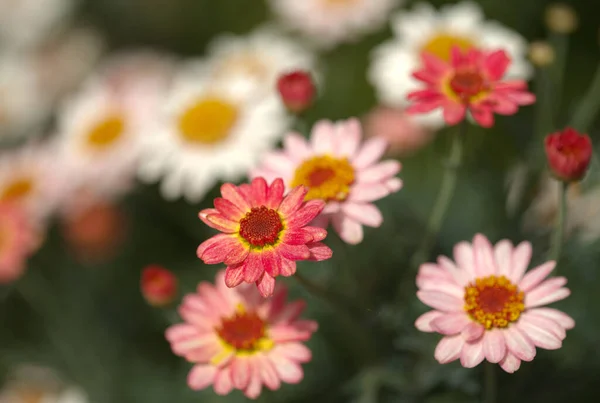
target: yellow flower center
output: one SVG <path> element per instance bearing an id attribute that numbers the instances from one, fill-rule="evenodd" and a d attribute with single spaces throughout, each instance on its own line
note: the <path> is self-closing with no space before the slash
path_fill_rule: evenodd
<path id="1" fill-rule="evenodd" d="M 445 61 L 449 61 L 450 59 L 452 47 L 457 46 L 463 51 L 467 50 L 475 46 L 474 41 L 469 38 L 457 35 L 441 33 L 429 39 L 425 45 L 421 47 L 421 52 L 427 52 L 432 54 Z"/>
<path id="2" fill-rule="evenodd" d="M 309 190 L 304 200 L 321 199 L 326 201 L 333 200 L 341 201 L 346 199 L 350 191 L 350 187 L 355 179 L 355 174 L 354 169 L 347 158 L 335 158 L 328 155 L 314 157 L 303 162 L 296 170 L 294 178 L 291 184 L 292 188 L 304 184 Z"/>
<path id="3" fill-rule="evenodd" d="M 32 193 L 34 189 L 34 182 L 31 178 L 27 177 L 20 177 L 7 184 L 3 189 L 0 197 L 0 201 L 11 201 L 15 202 L 20 201 L 24 199 Z"/>
<path id="4" fill-rule="evenodd" d="M 97 122 L 88 133 L 86 139 L 87 144 L 90 148 L 97 149 L 104 149 L 112 145 L 116 142 L 123 136 L 125 129 L 125 121 L 122 115 L 116 114 L 112 114 Z"/>
<path id="5" fill-rule="evenodd" d="M 207 98 L 199 100 L 182 113 L 179 119 L 179 131 L 181 136 L 186 142 L 198 145 L 209 145 L 218 143 L 224 140 L 230 135 L 238 117 L 238 110 L 234 105 L 224 100 L 217 98 Z"/>
<path id="6" fill-rule="evenodd" d="M 464 301 L 465 301 L 464 309 L 473 320 L 483 325 L 486 329 L 497 328 L 505 328 L 511 323 L 517 321 L 521 313 L 525 310 L 524 299 L 524 293 L 506 277 L 493 275 L 486 277 L 477 279 L 472 283 L 465 287 Z"/>

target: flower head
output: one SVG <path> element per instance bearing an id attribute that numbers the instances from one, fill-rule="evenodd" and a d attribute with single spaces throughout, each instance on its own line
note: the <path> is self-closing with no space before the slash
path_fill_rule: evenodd
<path id="1" fill-rule="evenodd" d="M 413 74 L 415 78 L 426 84 L 426 89 L 412 92 L 407 97 L 414 104 L 407 109 L 411 113 L 427 113 L 440 107 L 443 111 L 444 119 L 449 125 L 454 125 L 465 119 L 467 109 L 478 124 L 484 127 L 491 127 L 494 123 L 493 113 L 504 115 L 511 115 L 516 113 L 519 105 L 528 105 L 535 102 L 535 96 L 527 91 L 526 81 L 520 80 L 502 81 L 507 69 L 511 62 L 509 57 L 503 50 L 491 51 L 484 51 L 473 49 L 463 52 L 458 46 L 454 46 L 451 51 L 451 59 L 447 62 L 426 51 L 422 54 L 423 68 Z"/>
<path id="2" fill-rule="evenodd" d="M 141 280 L 141 288 L 142 294 L 147 302 L 153 306 L 160 307 L 165 306 L 171 303 L 175 297 L 177 292 L 177 279 L 172 272 L 158 265 L 150 265 L 143 269 Z"/>
<path id="3" fill-rule="evenodd" d="M 312 104 L 314 100 L 316 92 L 315 86 L 311 75 L 307 72 L 299 70 L 284 74 L 280 76 L 277 82 L 277 86 L 280 97 L 286 107 L 293 113 L 301 113 L 308 109 Z"/>
<path id="4" fill-rule="evenodd" d="M 25 269 L 26 260 L 34 251 L 39 244 L 39 240 L 33 228 L 28 221 L 23 208 L 15 203 L 0 202 L 0 284 L 8 283 L 19 278 Z"/>
<path id="5" fill-rule="evenodd" d="M 311 351 L 301 343 L 307 341 L 317 329 L 317 322 L 299 319 L 305 305 L 304 301 L 287 302 L 287 288 L 278 286 L 272 299 L 263 299 L 255 289 L 246 285 L 233 289 L 227 288 L 224 284 L 225 271 L 219 271 L 215 285 L 204 282 L 199 285 L 197 293 L 188 295 L 184 299 L 179 312 L 185 323 L 172 326 L 165 333 L 174 353 L 195 364 L 188 377 L 188 386 L 194 390 L 201 390 L 212 384 L 216 394 L 225 395 L 236 389 L 242 390 L 248 398 L 254 399 L 259 396 L 263 385 L 272 390 L 279 389 L 281 382 L 295 384 L 302 380 L 303 372 L 300 364 L 311 361 Z"/>
<path id="6" fill-rule="evenodd" d="M 199 215 L 202 222 L 224 233 L 207 240 L 198 247 L 197 256 L 207 264 L 215 264 L 223 262 L 227 265 L 225 280 L 228 287 L 234 287 L 244 282 L 251 283 L 255 282 L 261 294 L 266 297 L 273 293 L 275 278 L 280 275 L 291 276 L 296 272 L 296 260 L 325 260 L 332 256 L 332 250 L 321 242 L 328 233 L 322 228 L 307 226 L 324 208 L 325 204 L 322 200 L 313 200 L 303 203 L 308 190 L 302 186 L 296 187 L 284 198 L 284 185 L 282 179 L 277 179 L 269 187 L 263 178 L 255 178 L 251 184 L 245 184 L 238 187 L 230 183 L 224 184 L 221 188 L 222 197 L 214 200 L 215 208 L 202 210 Z"/>
<path id="7" fill-rule="evenodd" d="M 549 166 L 553 174 L 559 179 L 568 182 L 580 180 L 586 174 L 592 155 L 592 144 L 589 135 L 578 133 L 575 129 L 567 128 L 562 131 L 548 135 L 545 140 L 545 149 Z"/>
<path id="8" fill-rule="evenodd" d="M 464 367 L 474 367 L 486 359 L 492 363 L 498 363 L 507 372 L 512 373 L 520 367 L 521 361 L 531 361 L 535 356 L 537 347 L 551 350 L 560 348 L 568 330 L 574 327 L 574 321 L 567 315 L 555 309 L 541 307 L 566 298 L 571 292 L 564 286 L 567 280 L 563 277 L 546 278 L 555 267 L 555 261 L 547 262 L 525 273 L 531 258 L 531 243 L 524 242 L 514 247 L 508 240 L 502 240 L 493 247 L 485 236 L 479 234 L 474 237 L 472 244 L 461 242 L 454 247 L 454 262 L 444 256 L 439 257 L 437 263 L 426 263 L 421 266 L 417 277 L 418 297 L 422 302 L 435 309 L 420 316 L 415 323 L 418 329 L 425 332 L 439 332 L 445 336 L 439 343 L 435 351 L 435 358 L 442 364 L 459 359 Z"/>
<path id="9" fill-rule="evenodd" d="M 394 176 L 402 169 L 400 163 L 394 160 L 379 162 L 389 143 L 381 138 L 371 138 L 361 145 L 362 135 L 362 128 L 357 118 L 335 123 L 323 120 L 313 127 L 309 143 L 297 133 L 289 133 L 284 140 L 284 150 L 273 152 L 265 157 L 261 166 L 250 174 L 255 177 L 261 176 L 271 181 L 282 176 L 289 190 L 301 184 L 308 189 L 306 200 L 326 202 L 326 206 L 315 225 L 325 227 L 331 222 L 338 233 L 345 242 L 355 245 L 363 240 L 363 226 L 378 227 L 383 223 L 382 214 L 372 202 L 399 190 L 402 186 L 402 181 Z"/>

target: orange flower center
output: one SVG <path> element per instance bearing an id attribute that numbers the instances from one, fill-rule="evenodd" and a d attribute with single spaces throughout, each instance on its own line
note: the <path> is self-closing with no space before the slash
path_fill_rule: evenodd
<path id="1" fill-rule="evenodd" d="M 473 320 L 485 326 L 486 329 L 507 327 L 512 322 L 517 321 L 521 313 L 525 310 L 524 301 L 524 293 L 518 290 L 517 286 L 504 276 L 491 276 L 476 279 L 474 283 L 470 283 L 465 289 L 464 299 L 465 301 L 464 309 Z"/>
<path id="2" fill-rule="evenodd" d="M 262 247 L 266 245 L 273 245 L 278 241 L 279 235 L 283 228 L 283 224 L 280 216 L 278 212 L 265 206 L 253 207 L 240 221 L 240 227 L 239 234 L 251 245 L 257 247 Z"/>
<path id="3" fill-rule="evenodd" d="M 468 103 L 478 96 L 488 91 L 489 87 L 487 80 L 483 77 L 479 71 L 471 69 L 457 70 L 449 81 L 449 86 L 452 92 L 463 102 Z"/>
<path id="4" fill-rule="evenodd" d="M 112 145 L 120 139 L 124 133 L 125 129 L 125 122 L 123 117 L 118 114 L 114 114 L 108 116 L 94 125 L 87 135 L 86 140 L 88 147 L 95 149 L 104 149 Z"/>
<path id="5" fill-rule="evenodd" d="M 247 312 L 243 309 L 239 309 L 234 316 L 222 320 L 220 327 L 216 328 L 216 332 L 225 343 L 237 350 L 253 351 L 259 349 L 261 340 L 265 338 L 266 332 L 266 324 L 255 312 Z"/>
<path id="6" fill-rule="evenodd" d="M 449 61 L 450 59 L 452 47 L 457 46 L 463 51 L 467 50 L 475 46 L 474 41 L 469 38 L 450 34 L 441 33 L 431 38 L 421 49 L 421 52 L 425 52 L 430 53 L 445 61 Z"/>
<path id="7" fill-rule="evenodd" d="M 195 145 L 212 145 L 223 141 L 230 135 L 238 117 L 238 111 L 236 106 L 224 100 L 217 98 L 205 98 L 197 101 L 181 114 L 178 124 L 180 135 L 185 142 Z"/>
<path id="8" fill-rule="evenodd" d="M 309 190 L 304 200 L 321 199 L 326 201 L 333 200 L 341 201 L 346 199 L 350 191 L 350 187 L 355 179 L 355 174 L 354 169 L 347 158 L 336 158 L 326 155 L 324 156 L 317 156 L 303 162 L 296 170 L 294 178 L 291 183 L 291 187 L 295 187 L 301 185 L 306 186 Z"/>
<path id="9" fill-rule="evenodd" d="M 34 183 L 32 179 L 27 177 L 22 177 L 14 180 L 6 185 L 2 191 L 0 198 L 0 201 L 20 201 L 24 199 L 31 194 L 34 188 Z"/>

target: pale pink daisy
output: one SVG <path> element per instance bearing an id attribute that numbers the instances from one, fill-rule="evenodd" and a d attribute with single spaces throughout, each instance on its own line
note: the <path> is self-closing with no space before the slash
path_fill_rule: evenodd
<path id="1" fill-rule="evenodd" d="M 379 162 L 388 145 L 387 141 L 378 137 L 371 138 L 361 145 L 362 129 L 358 120 L 353 118 L 345 121 L 333 122 L 324 120 L 316 123 L 312 130 L 310 141 L 306 141 L 299 133 L 289 133 L 284 140 L 284 150 L 271 152 L 263 158 L 263 164 L 251 173 L 252 177 L 262 176 L 269 182 L 281 176 L 289 190 L 301 184 L 309 189 L 305 200 L 322 200 L 327 203 L 319 218 L 312 224 L 325 227 L 331 222 L 336 231 L 344 241 L 350 244 L 359 244 L 363 238 L 363 226 L 378 227 L 384 222 L 381 212 L 372 202 L 398 191 L 402 186 L 402 181 L 395 176 L 401 170 L 401 165 L 398 161 L 390 160 Z"/>
<path id="2" fill-rule="evenodd" d="M 436 263 L 426 263 L 421 266 L 417 277 L 418 297 L 422 302 L 435 309 L 420 316 L 414 325 L 423 332 L 439 332 L 445 336 L 436 347 L 434 357 L 443 364 L 459 359 L 462 365 L 468 368 L 475 367 L 485 359 L 492 363 L 497 363 L 507 372 L 512 373 L 519 369 L 521 361 L 532 361 L 536 354 L 536 347 L 551 350 L 560 349 L 567 330 L 574 327 L 575 321 L 563 312 L 543 306 L 563 299 L 570 295 L 570 290 L 564 287 L 567 281 L 563 276 L 546 279 L 556 264 L 553 260 L 543 263 L 525 274 L 531 258 L 532 250 L 530 242 L 523 242 L 515 247 L 507 240 L 501 240 L 494 247 L 484 235 L 476 234 L 472 244 L 461 242 L 454 247 L 454 262 L 445 256 L 440 256 Z"/>
<path id="3" fill-rule="evenodd" d="M 216 394 L 225 395 L 238 388 L 249 398 L 254 399 L 260 395 L 263 385 L 272 390 L 279 389 L 282 383 L 297 384 L 304 378 L 301 364 L 311 361 L 311 351 L 301 342 L 308 341 L 318 326 L 315 321 L 298 319 L 306 304 L 301 300 L 287 303 L 287 288 L 278 286 L 272 299 L 263 299 L 256 289 L 247 285 L 233 289 L 225 286 L 225 270 L 217 273 L 215 285 L 206 282 L 200 283 L 196 293 L 187 295 L 179 308 L 179 312 L 185 323 L 172 326 L 165 333 L 174 353 L 195 364 L 188 376 L 188 386 L 194 390 L 200 390 L 212 385 Z"/>
<path id="4" fill-rule="evenodd" d="M 27 219 L 25 211 L 22 206 L 14 203 L 0 202 L 0 284 L 8 283 L 15 280 L 21 276 L 25 269 L 27 260 L 39 244 L 37 235 Z"/>

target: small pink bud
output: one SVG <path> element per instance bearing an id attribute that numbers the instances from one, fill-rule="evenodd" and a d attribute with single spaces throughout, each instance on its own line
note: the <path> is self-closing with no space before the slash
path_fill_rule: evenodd
<path id="1" fill-rule="evenodd" d="M 545 149 L 549 166 L 553 174 L 559 179 L 566 182 L 578 181 L 586 174 L 592 155 L 592 144 L 588 134 L 581 134 L 574 129 L 570 128 L 566 128 L 562 132 L 558 132 L 548 135 L 545 140 Z"/>
<path id="2" fill-rule="evenodd" d="M 144 297 L 149 304 L 156 307 L 163 307 L 170 304 L 176 296 L 177 290 L 177 279 L 172 272 L 158 265 L 149 265 L 143 270 L 141 278 L 141 290 Z"/>
<path id="3" fill-rule="evenodd" d="M 293 113 L 301 113 L 308 109 L 312 104 L 315 98 L 316 90 L 313 79 L 309 73 L 301 70 L 297 70 L 280 76 L 277 83 L 277 88 L 281 98 L 286 107 Z"/>

